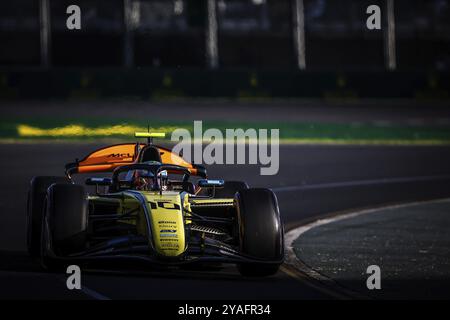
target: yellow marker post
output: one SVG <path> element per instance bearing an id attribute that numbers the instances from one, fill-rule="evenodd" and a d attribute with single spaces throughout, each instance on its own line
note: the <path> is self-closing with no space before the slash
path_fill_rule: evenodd
<path id="1" fill-rule="evenodd" d="M 153 142 L 153 138 L 165 138 L 165 133 L 163 132 L 135 132 L 135 137 L 138 138 L 147 138 L 147 142 L 148 144 L 152 144 Z"/>
<path id="2" fill-rule="evenodd" d="M 162 132 L 135 132 L 135 137 L 140 138 L 165 138 L 165 136 L 166 134 Z"/>

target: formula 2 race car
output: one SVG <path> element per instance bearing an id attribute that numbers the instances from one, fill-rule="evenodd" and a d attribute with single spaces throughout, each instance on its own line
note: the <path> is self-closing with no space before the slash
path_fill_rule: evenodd
<path id="1" fill-rule="evenodd" d="M 62 270 L 70 264 L 86 264 L 107 261 L 108 265 L 117 260 L 143 262 L 158 266 L 175 266 L 232 263 L 237 264 L 240 274 L 248 276 L 268 276 L 276 273 L 284 258 L 284 236 L 276 196 L 270 189 L 250 188 L 245 182 L 216 180 L 208 180 L 205 167 L 189 163 L 170 150 L 153 144 L 153 137 L 164 137 L 162 133 L 136 133 L 136 137 L 147 137 L 147 143 L 129 143 L 110 146 L 94 151 L 83 159 L 66 165 L 64 177 L 39 176 L 32 179 L 28 197 L 27 244 L 30 255 L 39 259 L 44 267 L 50 270 Z M 100 177 L 88 177 L 83 184 L 76 184 L 75 174 L 99 173 Z"/>

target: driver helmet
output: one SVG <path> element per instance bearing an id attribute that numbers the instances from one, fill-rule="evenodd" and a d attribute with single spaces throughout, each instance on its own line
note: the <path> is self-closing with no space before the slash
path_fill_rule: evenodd
<path id="1" fill-rule="evenodd" d="M 134 187 L 138 190 L 152 190 L 155 182 L 153 174 L 146 170 L 135 170 L 133 174 L 133 181 Z"/>

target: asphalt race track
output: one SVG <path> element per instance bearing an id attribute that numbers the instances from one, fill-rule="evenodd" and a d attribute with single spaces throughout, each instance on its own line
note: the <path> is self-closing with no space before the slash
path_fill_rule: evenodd
<path id="1" fill-rule="evenodd" d="M 232 265 L 220 271 L 171 271 L 145 270 L 97 271 L 83 273 L 82 284 L 84 289 L 80 291 L 70 291 L 65 287 L 65 274 L 53 274 L 42 271 L 38 264 L 28 258 L 25 251 L 26 236 L 26 199 L 29 181 L 34 175 L 61 175 L 65 163 L 81 157 L 98 146 L 91 144 L 1 144 L 0 152 L 0 298 L 57 299 L 268 299 L 325 299 L 335 297 L 312 286 L 306 281 L 292 277 L 280 271 L 276 276 L 262 279 L 242 278 Z M 285 145 L 280 147 L 280 170 L 277 176 L 259 176 L 259 166 L 213 166 L 208 169 L 210 178 L 221 177 L 230 180 L 245 180 L 252 186 L 261 186 L 273 188 L 278 197 L 282 218 L 287 228 L 324 214 L 383 204 L 450 196 L 450 147 L 308 146 L 291 146 Z"/>

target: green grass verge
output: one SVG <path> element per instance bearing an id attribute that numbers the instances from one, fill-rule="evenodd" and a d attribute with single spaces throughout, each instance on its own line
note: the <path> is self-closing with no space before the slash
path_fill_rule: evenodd
<path id="1" fill-rule="evenodd" d="M 259 129 L 280 129 L 280 142 L 285 143 L 322 144 L 374 144 L 397 145 L 450 145 L 450 127 L 446 126 L 382 126 L 371 124 L 342 124 L 320 123 L 263 122 L 249 122 L 203 121 L 203 131 L 214 127 L 225 133 L 226 129 L 241 128 L 245 130 L 250 128 Z M 101 139 L 106 139 L 122 141 L 134 141 L 133 130 L 147 130 L 148 121 L 142 121 L 118 119 L 101 119 L 95 118 L 63 120 L 44 118 L 46 119 L 0 119 L 0 141 L 6 142 L 35 141 L 83 141 L 92 142 Z M 152 130 L 171 131 L 176 128 L 184 128 L 193 133 L 193 122 L 187 121 L 151 121 Z"/>

